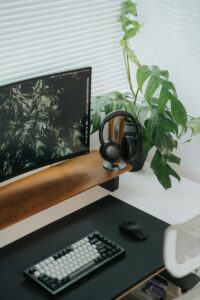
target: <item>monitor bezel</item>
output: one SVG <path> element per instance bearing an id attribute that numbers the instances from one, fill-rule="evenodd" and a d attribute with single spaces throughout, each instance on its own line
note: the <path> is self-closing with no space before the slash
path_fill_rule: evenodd
<path id="1" fill-rule="evenodd" d="M 0 89 L 4 87 L 8 87 L 13 85 L 15 84 L 19 84 L 27 82 L 31 80 L 38 80 L 49 77 L 50 76 L 54 76 L 66 74 L 83 72 L 87 72 L 89 73 L 89 77 L 88 94 L 88 128 L 87 145 L 87 149 L 60 157 L 57 159 L 50 159 L 46 161 L 41 163 L 37 163 L 37 166 L 24 168 L 22 171 L 19 171 L 10 175 L 5 176 L 1 179 L 0 177 L 0 184 L 8 180 L 16 177 L 23 174 L 26 175 L 26 173 L 30 172 L 31 171 L 37 171 L 38 169 L 49 165 L 50 166 L 57 163 L 76 157 L 90 153 L 90 131 L 91 119 L 90 121 L 91 113 L 91 83 L 92 67 L 84 67 L 84 68 L 69 70 L 54 73 L 48 74 L 46 74 L 43 76 L 29 78 L 21 81 L 17 81 L 1 86 L 0 85 Z M 28 177 L 30 175 L 28 174 L 27 174 Z"/>

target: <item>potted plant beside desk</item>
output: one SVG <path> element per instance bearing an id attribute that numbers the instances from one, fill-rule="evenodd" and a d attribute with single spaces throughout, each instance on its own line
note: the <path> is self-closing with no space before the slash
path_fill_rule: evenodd
<path id="1" fill-rule="evenodd" d="M 142 127 L 143 147 L 143 159 L 145 160 L 150 150 L 154 151 L 153 157 L 151 161 L 151 168 L 162 186 L 166 189 L 171 188 L 171 175 L 180 181 L 180 177 L 170 164 L 180 164 L 180 158 L 174 154 L 180 141 L 187 131 L 191 129 L 191 136 L 200 133 L 200 118 L 193 118 L 188 116 L 185 108 L 178 97 L 175 86 L 169 78 L 169 71 L 160 69 L 158 66 L 149 66 L 141 64 L 132 48 L 132 41 L 139 31 L 142 25 L 137 21 L 137 8 L 135 3 L 130 0 L 123 0 L 121 6 L 121 11 L 119 19 L 122 28 L 123 36 L 120 42 L 122 49 L 130 92 L 124 93 L 117 91 L 95 97 L 92 103 L 91 132 L 93 133 L 99 129 L 102 118 L 108 113 L 115 110 L 125 110 L 131 113 Z M 136 68 L 136 82 L 133 83 L 131 70 Z M 141 162 L 141 167 L 144 165 Z"/>

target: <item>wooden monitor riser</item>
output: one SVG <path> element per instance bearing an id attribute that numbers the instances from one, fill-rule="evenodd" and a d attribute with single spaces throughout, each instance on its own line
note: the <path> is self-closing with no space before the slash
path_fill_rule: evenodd
<path id="1" fill-rule="evenodd" d="M 70 159 L 26 177 L 4 186 L 0 188 L 0 230 L 30 216 L 59 203 L 88 189 L 101 184 L 119 176 L 120 175 L 132 169 L 132 168 L 129 164 L 123 171 L 109 171 L 104 169 L 102 165 L 103 161 L 97 150 L 92 150 L 89 154 Z"/>

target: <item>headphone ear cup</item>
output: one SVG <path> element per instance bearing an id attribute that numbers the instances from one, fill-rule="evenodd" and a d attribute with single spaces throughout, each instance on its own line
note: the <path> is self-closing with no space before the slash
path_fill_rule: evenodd
<path id="1" fill-rule="evenodd" d="M 100 145 L 99 152 L 101 156 L 101 157 L 105 159 L 104 154 L 104 149 L 106 145 Z"/>
<path id="2" fill-rule="evenodd" d="M 121 146 L 117 143 L 112 141 L 105 144 L 106 145 L 101 145 L 99 150 L 102 157 L 103 158 L 107 161 L 113 163 L 115 163 L 119 162 L 122 156 Z"/>
<path id="3" fill-rule="evenodd" d="M 123 138 L 122 141 L 122 156 L 124 160 L 125 161 L 127 162 L 134 159 L 136 157 L 138 149 L 138 140 L 137 136 L 134 136 L 126 134 Z"/>
<path id="4" fill-rule="evenodd" d="M 143 151 L 143 141 L 142 136 L 136 136 L 134 137 L 129 135 L 125 135 L 123 139 L 122 146 L 122 150 L 123 152 L 122 157 L 126 163 L 128 163 L 133 166 L 133 170 L 136 171 L 141 170 L 143 166 L 145 161 Z"/>

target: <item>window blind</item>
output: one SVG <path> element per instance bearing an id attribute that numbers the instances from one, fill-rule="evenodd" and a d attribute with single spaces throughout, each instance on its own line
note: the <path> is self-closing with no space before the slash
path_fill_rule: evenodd
<path id="1" fill-rule="evenodd" d="M 96 95 L 115 90 L 123 90 L 127 89 L 127 82 L 119 40 L 122 34 L 118 22 L 121 0 L 26 0 L 0 0 L 0 86 L 9 83 L 29 78 L 33 78 L 39 76 L 88 66 L 92 66 L 93 70 L 92 85 L 92 94 Z"/>
<path id="2" fill-rule="evenodd" d="M 200 114 L 200 87 L 199 89 L 200 80 L 200 0 L 194 0 L 190 1 L 186 0 L 150 0 L 146 1 L 142 0 L 137 0 L 138 16 L 142 23 L 144 23 L 135 41 L 134 46 L 139 59 L 142 64 L 157 65 L 164 69 L 168 69 L 170 73 L 170 78 L 176 85 L 178 96 L 183 102 L 190 114 L 196 116 Z"/>

